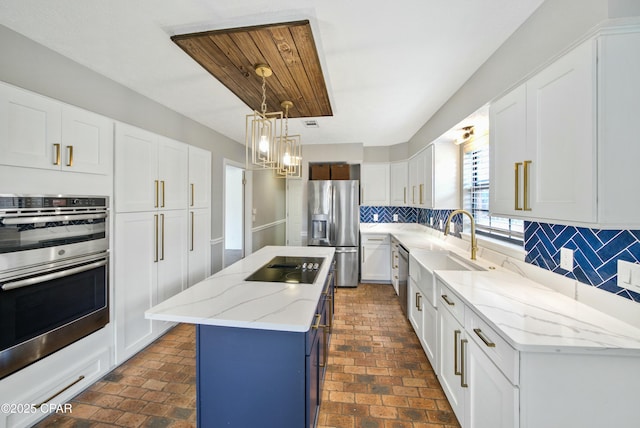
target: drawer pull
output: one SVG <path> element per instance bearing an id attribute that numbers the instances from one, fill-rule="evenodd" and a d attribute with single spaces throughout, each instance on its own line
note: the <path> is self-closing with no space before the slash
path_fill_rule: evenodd
<path id="1" fill-rule="evenodd" d="M 320 326 L 321 314 L 316 314 L 315 317 L 315 322 L 312 327 L 312 329 L 317 330 Z"/>
<path id="2" fill-rule="evenodd" d="M 461 371 L 459 370 L 458 359 L 458 340 L 461 334 L 461 330 L 455 330 L 454 333 L 454 374 L 457 375 L 461 375 Z"/>
<path id="3" fill-rule="evenodd" d="M 80 375 L 76 380 L 71 383 L 43 401 L 36 405 L 34 406 L 38 409 L 42 407 L 45 404 L 61 394 L 69 389 L 84 379 L 85 377 L 84 375 Z"/>
<path id="4" fill-rule="evenodd" d="M 476 328 L 472 330 L 474 331 L 474 333 L 482 340 L 487 347 L 495 347 L 496 345 L 486 337 L 480 328 Z"/>
<path id="5" fill-rule="evenodd" d="M 416 294 L 416 306 L 418 310 L 418 311 L 422 311 L 421 304 L 421 294 L 417 293 Z"/>
<path id="6" fill-rule="evenodd" d="M 463 388 L 468 388 L 467 379 L 465 366 L 466 352 L 466 346 L 468 341 L 466 339 L 462 339 L 464 340 L 461 340 L 461 350 L 460 363 L 461 369 L 460 373 L 461 379 L 461 387 Z"/>
<path id="7" fill-rule="evenodd" d="M 448 295 L 441 295 L 442 298 L 448 305 L 453 306 L 455 305 L 455 302 L 450 301 L 448 297 Z"/>

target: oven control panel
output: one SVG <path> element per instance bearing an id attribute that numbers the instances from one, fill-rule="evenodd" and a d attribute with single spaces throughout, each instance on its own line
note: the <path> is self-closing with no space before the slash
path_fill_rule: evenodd
<path id="1" fill-rule="evenodd" d="M 10 195 L 0 195 L 0 210 L 17 209 L 63 208 L 105 207 L 108 207 L 108 198 L 99 196 L 32 196 Z"/>

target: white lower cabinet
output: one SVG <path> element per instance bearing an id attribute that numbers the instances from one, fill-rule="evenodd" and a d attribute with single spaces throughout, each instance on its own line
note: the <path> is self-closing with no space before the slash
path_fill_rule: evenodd
<path id="1" fill-rule="evenodd" d="M 455 414 L 463 428 L 519 428 L 519 389 L 517 385 L 517 351 L 510 347 L 491 329 L 471 312 L 443 283 L 438 282 L 439 295 L 438 326 L 439 380 Z"/>
<path id="2" fill-rule="evenodd" d="M 193 209 L 189 210 L 189 234 L 188 239 L 189 243 L 188 254 L 188 282 L 187 286 L 191 286 L 201 281 L 210 276 L 210 242 L 211 216 L 209 208 Z"/>
<path id="3" fill-rule="evenodd" d="M 505 377 L 491 360 L 481 349 L 484 344 L 480 345 L 474 340 L 468 340 L 461 349 L 461 357 L 464 362 L 463 385 L 466 381 L 465 398 L 465 411 L 464 420 L 469 422 L 466 426 L 476 428 L 514 428 L 519 426 L 519 389 L 515 386 Z"/>
<path id="4" fill-rule="evenodd" d="M 391 255 L 390 239 L 388 234 L 361 234 L 361 281 L 367 281 L 384 282 L 389 283 L 391 279 L 390 259 Z"/>
<path id="5" fill-rule="evenodd" d="M 5 406 L 0 414 L 0 428 L 24 428 L 33 426 L 39 420 L 58 411 L 62 415 L 71 415 L 78 409 L 67 404 L 72 398 L 97 381 L 113 368 L 112 353 L 112 328 L 107 326 L 88 336 L 5 378 L 0 381 L 0 402 Z"/>
<path id="6" fill-rule="evenodd" d="M 171 210 L 160 212 L 125 213 L 116 215 L 115 225 L 117 237 L 115 244 L 115 311 L 116 333 L 116 363 L 121 363 L 147 345 L 172 324 L 147 320 L 143 314 L 146 310 L 185 289 L 187 281 L 187 210 Z"/>
<path id="7" fill-rule="evenodd" d="M 391 253 L 390 257 L 391 281 L 395 291 L 396 295 L 399 295 L 399 255 L 398 251 L 399 243 L 395 238 L 391 237 Z"/>

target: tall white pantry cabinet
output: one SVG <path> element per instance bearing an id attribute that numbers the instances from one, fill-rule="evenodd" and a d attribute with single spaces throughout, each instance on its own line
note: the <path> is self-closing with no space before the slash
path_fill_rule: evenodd
<path id="1" fill-rule="evenodd" d="M 169 328 L 172 324 L 148 320 L 143 316 L 146 310 L 185 289 L 209 274 L 210 208 L 210 152 L 117 122 L 115 136 L 115 247 L 114 251 L 115 285 L 116 363 L 122 362 L 143 348 Z"/>

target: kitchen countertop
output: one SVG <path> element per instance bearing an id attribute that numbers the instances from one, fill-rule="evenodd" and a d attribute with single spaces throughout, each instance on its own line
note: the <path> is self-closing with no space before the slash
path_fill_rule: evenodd
<path id="1" fill-rule="evenodd" d="M 420 225 L 396 223 L 392 224 L 361 224 L 361 233 L 388 233 L 398 239 L 416 261 L 425 265 L 421 260 L 421 251 L 450 251 L 486 270 L 474 271 L 451 271 L 435 270 L 435 275 L 445 283 L 507 342 L 519 351 L 601 353 L 640 356 L 640 329 L 560 293 L 539 283 L 505 269 L 479 257 L 476 261 L 469 260 L 469 253 L 441 238 L 435 236 Z"/>
<path id="2" fill-rule="evenodd" d="M 146 311 L 145 315 L 148 319 L 197 324 L 281 331 L 304 332 L 309 330 L 324 284 L 329 272 L 335 249 L 330 247 L 313 247 L 267 246 Z M 270 282 L 249 282 L 244 279 L 276 256 L 325 257 L 313 284 L 294 284 Z"/>

